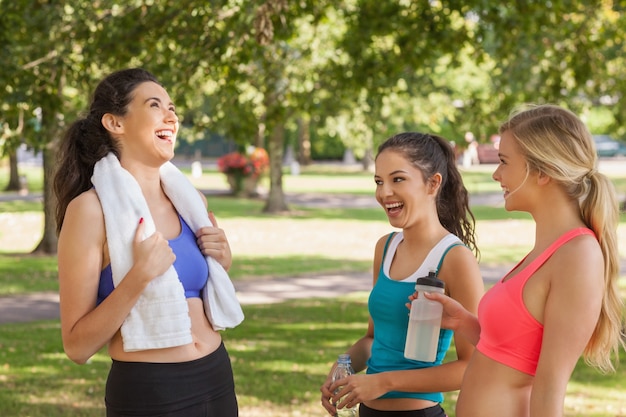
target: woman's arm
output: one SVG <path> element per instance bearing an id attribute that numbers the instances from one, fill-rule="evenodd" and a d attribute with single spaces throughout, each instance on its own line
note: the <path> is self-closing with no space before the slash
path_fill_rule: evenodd
<path id="1" fill-rule="evenodd" d="M 540 356 L 531 394 L 530 415 L 534 417 L 563 416 L 563 405 L 568 381 L 595 328 L 600 312 L 604 289 L 604 262 L 599 246 L 593 237 L 587 236 L 574 239 L 563 246 L 549 259 L 539 272 L 549 279 L 542 317 L 530 308 L 531 313 L 545 325 Z M 525 288 L 524 299 L 526 306 L 530 305 L 531 299 L 527 300 L 527 295 L 532 299 L 537 294 L 528 294 Z"/>
<path id="2" fill-rule="evenodd" d="M 349 348 L 346 353 L 350 354 L 353 368 L 356 373 L 363 371 L 367 365 L 367 361 L 371 355 L 371 347 L 373 342 L 374 330 L 374 326 L 371 317 L 368 318 L 368 327 L 365 335 Z M 333 395 L 331 388 L 332 382 L 332 377 L 336 364 L 334 364 L 327 376 L 326 380 L 320 389 L 322 393 L 322 406 L 327 410 L 330 415 L 336 415 L 336 409 L 330 400 Z M 372 288 L 376 283 L 382 260 L 384 248 L 388 235 L 385 235 L 379 239 L 376 245 L 373 261 L 373 281 Z"/>
<path id="3" fill-rule="evenodd" d="M 157 233 L 145 240 L 139 239 L 144 226 L 139 224 L 133 248 L 134 265 L 119 285 L 100 305 L 96 306 L 100 273 L 103 268 L 106 239 L 104 220 L 101 207 L 95 191 L 91 190 L 80 195 L 69 204 L 58 241 L 58 260 L 61 327 L 64 349 L 69 358 L 79 364 L 84 363 L 108 342 L 118 330 L 145 287 L 151 279 L 165 272 L 175 258 L 166 240 Z"/>
<path id="4" fill-rule="evenodd" d="M 357 375 L 350 377 L 345 385 L 345 391 L 339 395 L 349 392 L 347 400 L 353 403 L 365 402 L 377 398 L 390 391 L 420 392 L 445 392 L 459 389 L 464 372 L 474 349 L 471 343 L 464 339 L 455 336 L 455 344 L 457 352 L 457 360 L 448 362 L 439 366 L 413 370 L 393 371 L 367 375 Z M 474 256 L 466 247 L 460 246 L 451 250 L 447 255 L 441 270 L 439 277 L 444 281 L 453 301 L 461 308 L 469 314 L 477 310 L 478 303 L 483 293 L 484 287 L 478 265 Z"/>

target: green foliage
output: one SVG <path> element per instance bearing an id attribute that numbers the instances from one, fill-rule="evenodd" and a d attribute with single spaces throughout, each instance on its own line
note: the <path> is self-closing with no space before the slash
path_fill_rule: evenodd
<path id="1" fill-rule="evenodd" d="M 346 147 L 346 146 L 339 136 L 321 136 L 316 132 L 312 135 L 311 142 L 311 156 L 313 160 L 342 160 Z"/>
<path id="2" fill-rule="evenodd" d="M 122 3 L 112 1 L 36 2 L 3 0 L 0 57 L 5 64 L 0 79 L 4 87 L 0 92 L 0 148 L 8 153 L 24 140 L 37 149 L 53 152 L 63 129 L 83 111 L 90 92 L 102 75 L 120 67 L 143 66 L 157 74 L 179 106 L 190 139 L 202 137 L 207 129 L 243 144 L 265 145 L 275 163 L 268 200 L 281 199 L 280 162 L 285 143 L 283 132 L 294 133 L 298 116 L 312 119 L 314 156 L 337 157 L 340 147 L 351 148 L 359 158 L 371 154 L 378 143 L 399 130 L 430 130 L 458 143 L 464 131 L 471 130 L 484 142 L 514 105 L 524 102 L 548 101 L 563 104 L 586 116 L 599 105 L 613 116 L 596 125 L 621 137 L 626 130 L 626 106 L 617 93 L 625 90 L 623 45 L 625 40 L 626 15 L 622 7 L 599 1 L 572 4 L 565 0 L 556 0 L 547 5 L 539 3 L 507 2 L 496 4 L 482 0 L 429 2 L 356 0 L 324 0 L 243 2 L 231 0 L 204 3 L 196 0 L 149 2 L 135 0 Z M 284 206 L 269 203 L 265 208 Z"/>

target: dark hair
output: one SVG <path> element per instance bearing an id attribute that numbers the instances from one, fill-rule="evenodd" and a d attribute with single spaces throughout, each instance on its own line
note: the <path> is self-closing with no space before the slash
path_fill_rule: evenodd
<path id="1" fill-rule="evenodd" d="M 131 68 L 117 71 L 109 75 L 100 82 L 94 92 L 88 114 L 83 118 L 78 119 L 71 124 L 65 133 L 58 152 L 57 167 L 53 185 L 57 201 L 56 217 L 58 234 L 62 225 L 67 207 L 71 200 L 92 187 L 91 180 L 95 163 L 112 151 L 119 158 L 119 146 L 102 124 L 102 117 L 107 113 L 118 115 L 126 114 L 128 105 L 133 97 L 133 93 L 138 86 L 145 82 L 152 82 L 159 83 L 155 76 L 143 69 L 137 68 Z"/>
<path id="2" fill-rule="evenodd" d="M 468 192 L 463 183 L 461 175 L 457 168 L 453 149 L 447 140 L 436 135 L 413 132 L 405 132 L 394 135 L 381 144 L 378 148 L 378 155 L 385 150 L 389 150 L 400 153 L 418 169 L 422 172 L 425 181 L 429 181 L 431 177 L 437 173 L 441 174 L 442 180 L 436 202 L 438 215 L 441 224 L 450 232 L 456 235 L 478 256 L 479 252 L 475 240 L 475 218 L 469 207 L 469 199 Z"/>

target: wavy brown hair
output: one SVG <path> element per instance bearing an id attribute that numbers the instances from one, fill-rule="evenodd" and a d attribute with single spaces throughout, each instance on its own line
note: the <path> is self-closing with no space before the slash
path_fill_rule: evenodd
<path id="1" fill-rule="evenodd" d="M 56 212 L 57 234 L 61 230 L 67 207 L 71 200 L 92 187 L 91 180 L 95 163 L 112 151 L 119 158 L 119 145 L 104 127 L 101 121 L 103 116 L 107 113 L 121 116 L 126 114 L 128 105 L 133 97 L 133 93 L 138 86 L 145 82 L 152 82 L 159 83 L 155 76 L 142 68 L 134 68 L 116 71 L 101 81 L 96 88 L 87 115 L 73 122 L 65 132 L 58 154 L 57 167 L 53 182 L 53 187 L 58 203 Z"/>

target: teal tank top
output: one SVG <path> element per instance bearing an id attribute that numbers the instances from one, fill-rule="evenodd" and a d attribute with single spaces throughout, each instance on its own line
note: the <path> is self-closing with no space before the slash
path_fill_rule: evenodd
<path id="1" fill-rule="evenodd" d="M 440 331 L 436 360 L 432 362 L 415 361 L 404 357 L 404 353 L 409 317 L 409 312 L 405 304 L 409 301 L 408 297 L 415 292 L 415 281 L 397 281 L 392 279 L 385 274 L 383 267 L 389 243 L 393 235 L 392 233 L 386 243 L 377 281 L 369 296 L 368 304 L 369 312 L 374 324 L 374 336 L 370 357 L 367 363 L 367 374 L 374 374 L 389 371 L 419 369 L 436 366 L 441 364 L 451 343 L 453 332 L 447 328 Z M 379 398 L 409 398 L 422 399 L 441 403 L 444 395 L 440 392 L 428 392 L 430 393 L 392 391 L 385 394 Z M 394 256 L 395 250 L 389 255 Z M 462 244 L 459 240 L 458 244 Z"/>

